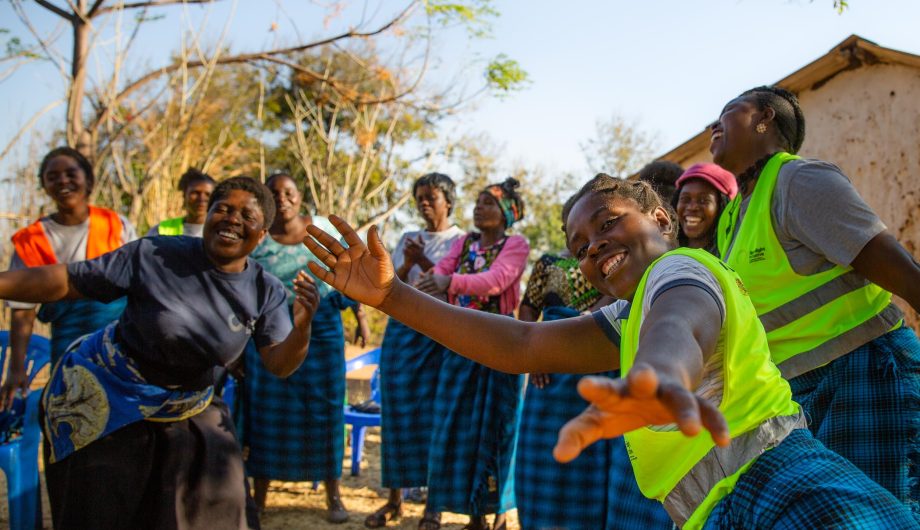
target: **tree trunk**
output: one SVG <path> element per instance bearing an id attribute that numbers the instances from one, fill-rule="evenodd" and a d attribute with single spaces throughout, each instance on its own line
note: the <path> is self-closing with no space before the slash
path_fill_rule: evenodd
<path id="1" fill-rule="evenodd" d="M 73 29 L 73 49 L 71 71 L 72 77 L 68 101 L 67 118 L 67 143 L 92 160 L 93 155 L 93 147 L 90 140 L 91 136 L 84 128 L 82 112 L 82 106 L 85 95 L 86 86 L 86 66 L 89 29 L 85 17 L 87 10 L 87 0 L 78 0 L 76 3 L 77 11 L 71 21 Z"/>

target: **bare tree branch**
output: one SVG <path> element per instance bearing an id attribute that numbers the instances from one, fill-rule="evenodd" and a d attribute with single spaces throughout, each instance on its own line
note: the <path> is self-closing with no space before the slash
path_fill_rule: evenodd
<path id="1" fill-rule="evenodd" d="M 91 18 L 95 16 L 97 12 L 104 2 L 106 0 L 96 0 L 88 11 L 86 15 L 87 18 Z"/>
<path id="2" fill-rule="evenodd" d="M 46 0 L 35 0 L 37 4 L 66 20 L 71 21 L 75 18 L 75 15 L 66 11 L 59 7 Z"/>
<path id="3" fill-rule="evenodd" d="M 363 32 L 352 30 L 320 40 L 296 46 L 243 54 L 228 56 L 219 59 L 213 64 L 235 64 L 270 58 L 274 60 L 276 56 L 289 54 L 333 43 L 344 39 L 355 38 L 368 38 L 385 32 L 409 16 L 420 4 L 420 0 L 413 0 L 406 8 L 392 19 L 376 29 L 368 32 Z M 118 103 L 128 95 L 142 86 L 164 75 L 175 71 L 181 68 L 198 68 L 210 63 L 210 61 L 195 60 L 182 63 L 175 63 L 149 72 L 128 85 L 116 96 L 112 100 L 109 105 L 104 106 L 88 128 L 92 130 L 98 126 Z"/>
<path id="4" fill-rule="evenodd" d="M 200 4 L 211 3 L 218 0 L 151 0 L 151 1 L 128 3 L 118 6 L 103 7 L 98 9 L 96 14 L 103 14 L 111 11 L 123 9 L 145 8 L 179 4 Z M 99 0 L 96 2 L 101 4 L 103 0 Z"/>
<path id="5" fill-rule="evenodd" d="M 66 68 L 60 57 L 53 51 L 49 44 L 49 41 L 42 37 L 37 31 L 29 18 L 23 9 L 20 0 L 12 2 L 14 10 L 22 23 L 36 40 L 44 52 L 47 59 L 57 66 L 60 73 L 64 79 L 68 79 Z"/>
<path id="6" fill-rule="evenodd" d="M 16 133 L 4 149 L 0 154 L 0 161 L 4 158 L 25 132 L 27 132 L 38 120 L 42 115 L 61 104 L 62 100 L 57 100 L 47 105 L 42 109 L 33 115 L 29 121 Z"/>

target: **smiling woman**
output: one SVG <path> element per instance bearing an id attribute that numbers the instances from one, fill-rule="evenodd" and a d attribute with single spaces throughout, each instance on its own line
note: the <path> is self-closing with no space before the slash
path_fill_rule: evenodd
<path id="1" fill-rule="evenodd" d="M 581 271 L 601 293 L 625 298 L 590 315 L 545 323 L 527 323 L 455 307 L 422 295 L 400 282 L 374 228 L 369 232 L 367 246 L 341 219 L 332 220 L 349 245 L 347 249 L 326 233 L 314 228 L 305 242 L 329 269 L 311 263 L 314 274 L 352 297 L 376 307 L 470 359 L 504 372 L 583 373 L 622 368 L 623 379 L 588 377 L 579 382 L 579 393 L 593 404 L 562 429 L 554 453 L 558 461 L 572 461 L 590 442 L 624 434 L 640 491 L 662 502 L 672 519 L 683 528 L 720 528 L 917 527 L 908 510 L 851 464 L 814 441 L 787 384 L 770 358 L 765 332 L 755 319 L 755 311 L 737 275 L 704 250 L 674 248 L 674 221 L 647 183 L 620 180 L 601 174 L 584 186 L 572 199 L 565 224 L 570 251 L 579 258 Z M 705 427 L 711 436 L 699 435 Z"/>
<path id="2" fill-rule="evenodd" d="M 904 325 L 901 310 L 891 301 L 894 293 L 920 311 L 920 266 L 892 234 L 839 168 L 827 162 L 805 159 L 796 155 L 805 140 L 805 118 L 795 95 L 779 87 L 765 86 L 748 90 L 727 103 L 712 130 L 711 150 L 714 161 L 737 176 L 740 192 L 720 218 L 717 233 L 720 256 L 743 280 L 766 331 L 772 357 L 792 387 L 796 399 L 813 420 L 809 426 L 822 443 L 847 458 L 913 510 L 920 521 L 920 447 L 916 434 L 920 428 L 920 342 L 912 330 Z"/>
<path id="3" fill-rule="evenodd" d="M 295 370 L 304 359 L 318 296 L 310 278 L 303 272 L 294 282 L 293 327 L 288 312 L 284 287 L 247 256 L 267 230 L 265 223 L 275 216 L 270 194 L 261 183 L 241 176 L 223 181 L 214 192 L 202 239 L 184 236 L 143 238 L 92 260 L 0 273 L 0 299 L 43 302 L 86 298 L 106 302 L 125 296 L 129 300 L 120 319 L 91 334 L 67 351 L 53 368 L 43 398 L 46 474 L 54 528 L 246 528 L 243 464 L 226 406 L 212 401 L 215 368 L 233 363 L 251 336 L 268 370 L 283 377 Z"/>
<path id="4" fill-rule="evenodd" d="M 202 235 L 203 225 L 207 212 L 209 200 L 216 183 L 212 177 L 194 168 L 190 168 L 179 178 L 178 189 L 182 192 L 186 214 L 182 216 L 165 220 L 154 226 L 148 231 L 147 236 L 160 235 L 186 235 L 198 237 Z"/>
<path id="5" fill-rule="evenodd" d="M 14 270 L 58 263 L 69 263 L 97 257 L 136 238 L 134 227 L 123 217 L 110 210 L 89 205 L 89 196 L 94 184 L 92 165 L 81 153 L 66 146 L 51 150 L 41 162 L 38 176 L 41 186 L 54 204 L 56 211 L 13 235 L 14 254 L 9 269 Z M 0 409 L 7 407 L 13 394 L 18 389 L 25 390 L 26 381 L 24 364 L 25 351 L 35 318 L 51 324 L 52 364 L 57 361 L 72 341 L 103 326 L 118 317 L 124 307 L 124 299 L 106 304 L 89 300 L 65 301 L 40 305 L 8 301 L 7 305 L 12 309 L 10 360 L 8 374 L 0 390 Z"/>

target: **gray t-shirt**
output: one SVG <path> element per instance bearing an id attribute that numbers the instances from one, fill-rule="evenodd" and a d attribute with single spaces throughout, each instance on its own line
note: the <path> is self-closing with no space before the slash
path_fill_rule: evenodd
<path id="1" fill-rule="evenodd" d="M 801 275 L 811 275 L 830 269 L 835 265 L 848 266 L 871 239 L 886 229 L 885 225 L 863 199 L 849 180 L 836 165 L 818 160 L 800 159 L 785 163 L 779 172 L 771 206 L 773 229 L 795 272 Z M 740 227 L 750 201 L 750 196 L 742 202 L 736 232 Z"/>
<path id="2" fill-rule="evenodd" d="M 670 255 L 658 262 L 649 274 L 643 298 L 641 316 L 643 321 L 658 297 L 669 289 L 680 286 L 692 286 L 700 288 L 711 296 L 719 308 L 721 317 L 720 324 L 724 324 L 725 314 L 725 300 L 721 287 L 714 275 L 704 265 L 689 257 L 681 255 Z M 715 351 L 705 363 L 702 380 L 695 393 L 713 403 L 720 403 L 724 384 L 723 371 L 725 339 L 725 329 L 722 325 Z M 619 348 L 623 320 L 628 318 L 632 303 L 625 300 L 618 300 L 613 303 L 598 310 L 592 314 L 596 323 L 600 326 L 610 340 Z M 674 425 L 652 427 L 656 430 L 663 431 L 677 430 Z M 686 310 L 693 311 L 694 307 Z"/>
<path id="3" fill-rule="evenodd" d="M 67 267 L 70 279 L 75 288 L 86 297 L 105 302 L 127 295 L 127 306 L 118 324 L 119 341 L 133 358 L 137 359 L 145 376 L 154 371 L 169 381 L 150 381 L 160 385 L 179 384 L 197 379 L 216 365 L 228 365 L 240 355 L 251 336 L 257 347 L 281 342 L 292 329 L 284 288 L 279 280 L 265 271 L 257 262 L 249 258 L 245 271 L 238 273 L 222 273 L 207 259 L 201 239 L 185 236 L 159 236 L 138 240 L 93 260 L 73 263 Z"/>
<path id="4" fill-rule="evenodd" d="M 192 224 L 183 222 L 183 235 L 193 237 L 203 237 L 203 224 Z M 158 223 L 149 229 L 145 236 L 146 237 L 155 236 L 159 235 L 158 229 L 160 224 Z"/>
<path id="5" fill-rule="evenodd" d="M 42 217 L 40 221 L 56 258 L 59 263 L 65 264 L 85 260 L 86 256 L 87 240 L 89 232 L 89 219 L 80 224 L 74 225 L 65 225 L 57 223 L 49 217 Z M 128 220 L 119 214 L 123 227 L 121 236 L 123 244 L 133 241 L 137 238 L 136 229 Z M 22 269 L 27 267 L 18 254 L 14 251 L 8 270 L 15 270 Z M 34 309 L 39 304 L 7 301 L 6 304 L 13 309 Z"/>
<path id="6" fill-rule="evenodd" d="M 450 228 L 439 232 L 429 232 L 424 230 L 410 231 L 403 234 L 392 254 L 392 258 L 394 269 L 398 269 L 404 262 L 403 253 L 407 237 L 417 240 L 420 235 L 425 244 L 423 253 L 434 265 L 447 254 L 456 239 L 465 235 L 464 231 L 454 224 Z M 407 277 L 407 283 L 412 285 L 423 272 L 418 265 L 414 265 L 410 270 Z"/>

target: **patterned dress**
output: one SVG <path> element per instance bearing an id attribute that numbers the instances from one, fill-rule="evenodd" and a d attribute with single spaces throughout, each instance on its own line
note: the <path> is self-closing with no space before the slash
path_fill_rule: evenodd
<path id="1" fill-rule="evenodd" d="M 428 506 L 430 510 L 479 516 L 491 513 L 502 513 L 514 508 L 513 489 L 513 466 L 522 382 L 522 376 L 499 372 L 450 352 L 445 357 L 441 367 L 439 386 L 435 403 L 435 422 L 429 459 Z M 460 274 L 474 274 L 486 272 L 502 250 L 507 238 L 487 247 L 481 247 L 474 233 L 464 241 L 462 258 L 456 270 Z M 500 314 L 500 296 L 481 297 L 460 294 L 457 298 L 456 305 Z"/>
<path id="2" fill-rule="evenodd" d="M 263 365 L 257 351 L 250 345 L 246 353 L 246 375 L 244 379 L 242 405 L 242 433 L 247 472 L 251 477 L 291 481 L 316 481 L 341 477 L 344 452 L 344 420 L 343 401 L 346 391 L 345 380 L 344 335 L 340 311 L 355 304 L 317 279 L 316 283 L 322 297 L 312 323 L 309 349 L 305 362 L 285 380 L 272 375 Z M 307 262 L 317 260 L 304 245 L 281 245 L 268 236 L 251 254 L 269 272 L 281 279 L 288 291 L 289 305 L 293 302 L 292 282 L 299 270 L 307 270 Z M 325 231 L 336 233 L 326 218 L 313 217 L 313 223 Z"/>
<path id="3" fill-rule="evenodd" d="M 434 420 L 434 403 L 438 387 L 441 364 L 448 350 L 435 341 L 392 318 L 388 322 L 381 348 L 380 369 L 380 385 L 382 406 L 381 481 L 383 486 L 389 488 L 404 488 L 425 486 L 427 482 L 429 451 Z M 466 234 L 455 226 L 442 232 L 408 232 L 402 239 L 422 237 L 425 242 L 425 255 L 433 263 L 439 261 L 449 250 L 454 240 Z M 395 269 L 402 263 L 401 244 L 393 256 Z M 408 276 L 409 284 L 422 271 L 416 265 Z"/>
<path id="4" fill-rule="evenodd" d="M 518 440 L 515 479 L 515 495 L 522 529 L 565 528 L 570 530 L 625 529 L 650 530 L 671 528 L 672 522 L 659 502 L 645 498 L 638 489 L 622 438 L 598 441 L 589 447 L 575 460 L 566 464 L 559 464 L 552 459 L 552 451 L 562 426 L 585 409 L 587 402 L 577 394 L 576 386 L 583 374 L 549 374 L 549 385 L 541 389 L 528 384 L 525 396 Z M 522 303 L 542 312 L 544 321 L 575 317 L 590 309 L 601 297 L 580 272 L 577 259 L 546 254 L 534 265 Z M 618 371 L 609 371 L 597 375 L 618 377 Z"/>

